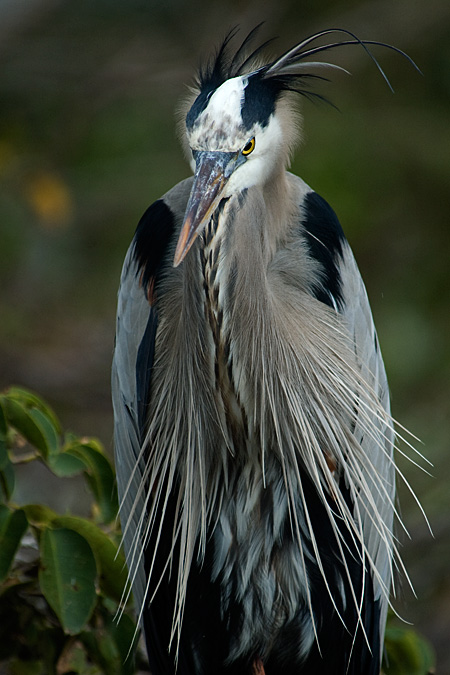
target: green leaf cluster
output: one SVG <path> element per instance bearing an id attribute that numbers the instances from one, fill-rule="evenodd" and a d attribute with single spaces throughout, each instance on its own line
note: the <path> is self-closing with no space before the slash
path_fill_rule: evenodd
<path id="1" fill-rule="evenodd" d="M 36 675 L 90 674 L 131 675 L 136 669 L 136 628 L 128 607 L 122 607 L 127 578 L 124 556 L 119 546 L 120 538 L 117 523 L 118 500 L 113 468 L 99 441 L 92 438 L 80 438 L 70 434 L 63 435 L 60 423 L 52 409 L 40 397 L 29 391 L 14 387 L 0 394 L 0 672 Z M 16 505 L 14 498 L 17 471 L 21 464 L 39 461 L 63 481 L 82 474 L 93 497 L 92 518 L 59 514 L 43 504 Z"/>

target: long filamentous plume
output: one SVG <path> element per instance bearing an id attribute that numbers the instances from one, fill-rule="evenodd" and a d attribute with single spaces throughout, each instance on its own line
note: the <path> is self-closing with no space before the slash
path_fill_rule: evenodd
<path id="1" fill-rule="evenodd" d="M 365 518 L 371 522 L 385 550 L 397 569 L 406 574 L 393 533 L 392 522 L 386 522 L 374 503 L 374 492 L 400 517 L 393 502 L 395 471 L 407 483 L 394 461 L 389 448 L 393 441 L 392 420 L 372 386 L 375 377 L 360 363 L 337 313 L 314 306 L 314 316 L 309 306 L 280 308 L 278 303 L 264 302 L 253 311 L 260 317 L 258 331 L 240 330 L 236 351 L 253 355 L 247 375 L 255 393 L 253 423 L 260 442 L 259 461 L 264 468 L 268 456 L 275 454 L 282 467 L 293 533 L 303 557 L 302 537 L 308 538 L 312 544 L 320 572 L 325 574 L 303 491 L 299 466 L 304 469 L 321 497 L 342 554 L 345 546 L 341 532 L 343 522 L 355 544 L 364 565 L 369 567 L 387 596 L 389 592 L 365 543 L 362 524 Z M 186 304 L 178 325 L 178 333 L 166 332 L 162 322 L 158 348 L 160 355 L 155 368 L 168 371 L 168 376 L 158 380 L 153 396 L 157 403 L 139 462 L 143 467 L 141 489 L 146 493 L 145 511 L 138 515 L 140 524 L 128 559 L 131 580 L 151 534 L 156 532 L 157 545 L 163 518 L 156 520 L 156 514 L 164 513 L 173 489 L 178 494 L 172 550 L 165 564 L 178 571 L 177 602 L 174 615 L 173 636 L 179 638 L 189 571 L 194 555 L 202 561 L 208 528 L 214 527 L 217 510 L 229 482 L 228 472 L 230 443 L 213 400 L 201 395 L 208 390 L 204 364 L 198 361 L 198 350 L 189 343 L 189 308 Z M 370 456 L 364 454 L 355 434 L 350 431 L 356 424 L 360 433 L 370 436 L 392 466 L 392 483 L 381 480 Z M 335 472 L 343 474 L 355 504 L 359 495 L 360 510 L 352 514 L 335 481 Z M 218 456 L 216 438 L 208 438 L 212 419 L 223 435 L 222 454 Z M 299 494 L 305 516 L 304 522 L 299 522 L 296 507 Z M 362 606 L 362 594 L 352 597 L 359 614 Z M 165 309 L 178 304 L 168 295 Z M 152 579 L 153 557 L 149 570 L 147 593 Z M 175 547 L 179 550 L 179 560 L 172 560 Z M 178 382 L 186 383 L 183 392 L 178 389 Z M 286 326 L 286 317 L 290 317 L 292 325 Z M 313 623 L 311 600 L 307 597 Z"/>

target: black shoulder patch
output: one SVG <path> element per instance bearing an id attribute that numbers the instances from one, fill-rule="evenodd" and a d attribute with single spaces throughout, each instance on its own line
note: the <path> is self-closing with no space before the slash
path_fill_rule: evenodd
<path id="1" fill-rule="evenodd" d="M 173 213 L 164 201 L 161 199 L 156 201 L 146 210 L 137 227 L 134 239 L 134 257 L 137 262 L 142 284 L 147 293 L 151 290 L 159 272 L 170 242 L 175 230 L 175 219 Z"/>
<path id="2" fill-rule="evenodd" d="M 150 312 L 146 328 L 141 342 L 139 346 L 136 363 L 136 380 L 137 402 L 138 421 L 141 445 L 145 439 L 148 403 L 149 402 L 152 371 L 155 351 L 155 345 L 158 320 L 156 309 L 152 308 Z"/>
<path id="3" fill-rule="evenodd" d="M 310 255 L 321 264 L 322 272 L 322 285 L 316 289 L 315 297 L 322 302 L 333 308 L 336 304 L 338 309 L 342 308 L 343 302 L 340 271 L 337 258 L 342 255 L 342 248 L 345 236 L 336 214 L 327 202 L 315 192 L 311 192 L 306 195 L 304 204 L 305 216 L 303 224 Z"/>

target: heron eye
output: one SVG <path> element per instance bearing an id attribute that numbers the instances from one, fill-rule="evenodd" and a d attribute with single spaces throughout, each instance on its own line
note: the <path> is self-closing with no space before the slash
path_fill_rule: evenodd
<path id="1" fill-rule="evenodd" d="M 248 141 L 242 150 L 242 154 L 245 156 L 249 155 L 254 150 L 255 146 L 255 139 L 254 137 L 249 141 Z"/>

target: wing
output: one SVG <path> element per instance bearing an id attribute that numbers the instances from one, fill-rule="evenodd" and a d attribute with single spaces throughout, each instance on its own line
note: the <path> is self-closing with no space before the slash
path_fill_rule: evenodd
<path id="1" fill-rule="evenodd" d="M 115 458 L 124 546 L 136 607 L 139 613 L 145 601 L 147 580 L 142 539 L 144 523 L 142 516 L 146 511 L 147 492 L 145 488 L 145 458 L 143 454 L 143 444 L 146 432 L 146 408 L 150 393 L 158 319 L 155 299 L 157 295 L 159 279 L 166 266 L 171 266 L 174 248 L 173 239 L 179 229 L 190 190 L 192 178 L 179 184 L 162 198 L 150 206 L 141 219 L 124 262 L 119 291 L 116 330 L 116 339 L 112 370 L 112 392 L 114 415 L 114 436 Z"/>
<path id="2" fill-rule="evenodd" d="M 353 255 L 337 218 L 330 206 L 318 195 L 311 191 L 304 194 L 302 206 L 304 217 L 303 225 L 310 256 L 319 263 L 321 271 L 321 282 L 315 291 L 316 298 L 339 312 L 347 325 L 363 378 L 378 400 L 386 414 L 382 417 L 362 403 L 355 412 L 352 431 L 369 463 L 364 470 L 364 481 L 367 486 L 367 492 L 361 491 L 358 498 L 362 503 L 357 505 L 361 518 L 365 546 L 378 574 L 372 574 L 373 596 L 378 615 L 372 618 L 378 625 L 366 626 L 366 632 L 371 633 L 375 644 L 377 635 L 383 641 L 392 571 L 392 528 L 395 492 L 395 469 L 393 461 L 394 434 L 390 416 L 390 408 L 388 384 L 370 307 L 365 287 Z M 371 515 L 375 509 L 384 525 L 383 534 Z"/>
<path id="3" fill-rule="evenodd" d="M 389 389 L 384 365 L 365 287 L 349 245 L 344 248 L 340 269 L 343 292 L 343 313 L 353 339 L 354 350 L 361 365 L 364 379 L 372 389 L 386 413 L 386 417 L 380 418 L 373 413 L 371 417 L 371 428 L 376 430 L 375 434 L 369 432 L 365 416 L 360 411 L 356 418 L 353 432 L 370 463 L 365 470 L 365 479 L 381 521 L 385 524 L 385 538 L 381 535 L 377 526 L 369 516 L 370 510 L 367 495 L 359 494 L 364 506 L 361 510 L 365 543 L 379 575 L 379 579 L 373 579 L 374 587 L 374 600 L 380 602 L 379 630 L 382 650 L 388 606 L 388 595 L 391 587 L 392 573 L 393 539 L 392 535 L 395 493 L 395 468 L 393 455 L 395 438 L 390 412 Z"/>

